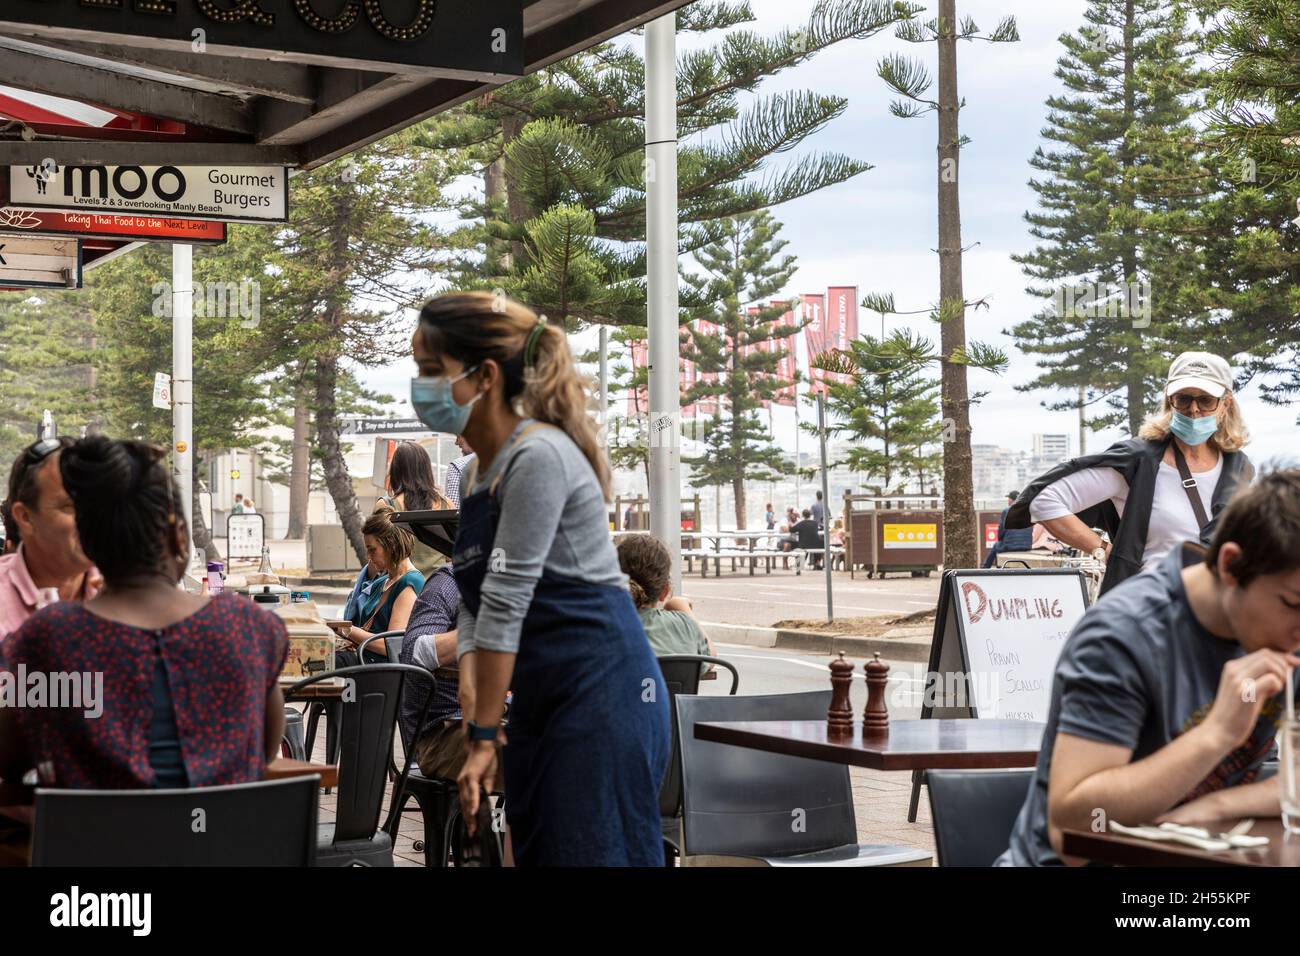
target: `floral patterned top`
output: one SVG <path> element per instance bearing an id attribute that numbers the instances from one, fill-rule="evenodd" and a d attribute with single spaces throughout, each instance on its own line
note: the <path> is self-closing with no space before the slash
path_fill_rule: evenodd
<path id="1" fill-rule="evenodd" d="M 148 759 L 155 663 L 160 655 L 165 667 L 183 763 L 191 787 L 259 781 L 264 775 L 266 749 L 264 739 L 266 703 L 289 651 L 284 622 L 242 596 L 224 592 L 189 617 L 164 629 L 142 629 L 101 618 L 79 603 L 61 602 L 38 611 L 0 646 L 17 697 L 14 715 L 44 785 L 74 788 L 129 789 L 154 787 L 154 772 Z"/>

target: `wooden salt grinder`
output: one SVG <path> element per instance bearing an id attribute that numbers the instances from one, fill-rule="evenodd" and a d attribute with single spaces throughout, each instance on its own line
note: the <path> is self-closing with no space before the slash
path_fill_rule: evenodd
<path id="1" fill-rule="evenodd" d="M 888 733 L 889 718 L 886 699 L 886 694 L 889 666 L 880 660 L 879 653 L 875 652 L 874 659 L 863 664 L 868 688 L 868 699 L 863 719 L 863 735 L 879 735 Z"/>
<path id="2" fill-rule="evenodd" d="M 827 715 L 827 732 L 830 737 L 853 736 L 853 715 L 850 694 L 854 665 L 845 659 L 842 651 L 838 659 L 831 662 L 830 666 L 833 695 Z"/>

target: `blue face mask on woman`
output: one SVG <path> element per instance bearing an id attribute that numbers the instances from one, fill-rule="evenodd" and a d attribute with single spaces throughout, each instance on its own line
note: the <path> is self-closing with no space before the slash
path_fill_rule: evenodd
<path id="1" fill-rule="evenodd" d="M 1171 422 L 1171 429 L 1174 435 L 1189 445 L 1198 445 L 1203 443 L 1215 434 L 1218 428 L 1217 415 L 1207 415 L 1193 418 L 1175 410 Z"/>
<path id="2" fill-rule="evenodd" d="M 455 378 L 440 377 L 416 377 L 411 380 L 411 402 L 417 417 L 432 431 L 458 435 L 462 434 L 470 416 L 473 404 L 481 397 L 481 392 L 464 405 L 457 404 L 452 393 L 452 385 L 476 371 L 477 365 L 468 369 Z"/>

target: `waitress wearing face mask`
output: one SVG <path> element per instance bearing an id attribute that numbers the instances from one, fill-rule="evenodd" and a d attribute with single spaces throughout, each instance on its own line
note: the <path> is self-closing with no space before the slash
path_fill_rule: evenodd
<path id="1" fill-rule="evenodd" d="M 1059 540 L 1107 562 L 1100 593 L 1156 563 L 1182 540 L 1210 542 L 1218 516 L 1239 484 L 1250 483 L 1255 470 L 1241 449 L 1250 438 L 1233 393 L 1232 373 L 1225 359 L 1206 352 L 1184 352 L 1171 365 L 1160 410 L 1149 416 L 1134 439 L 1120 442 L 1100 454 L 1080 457 L 1056 466 L 1025 489 L 1007 513 L 1006 528 L 1027 528 L 1037 521 Z M 1111 540 L 1105 543 L 1093 527 L 1104 528 Z"/>
<path id="2" fill-rule="evenodd" d="M 412 345 L 420 376 L 412 382 L 412 403 L 420 419 L 433 430 L 464 436 L 478 457 L 464 481 L 453 568 L 462 599 L 458 617 L 458 659 L 469 752 L 459 779 L 463 817 L 473 832 L 481 791 L 493 789 L 499 749 L 504 775 L 507 826 L 516 862 L 521 865 L 658 866 L 663 862 L 658 794 L 672 746 L 666 689 L 630 596 L 608 531 L 609 469 L 564 332 L 520 305 L 481 292 L 441 296 L 424 306 Z M 512 692 L 508 727 L 501 726 L 507 691 Z"/>

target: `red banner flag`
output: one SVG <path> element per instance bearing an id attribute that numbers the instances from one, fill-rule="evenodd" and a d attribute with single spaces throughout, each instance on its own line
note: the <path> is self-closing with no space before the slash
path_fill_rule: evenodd
<path id="1" fill-rule="evenodd" d="M 793 383 L 797 370 L 796 335 L 788 335 L 770 340 L 774 350 L 785 352 L 777 363 L 776 374 L 779 380 Z M 792 384 L 778 389 L 774 400 L 776 404 L 792 407 L 796 404 L 796 386 Z M 776 324 L 779 328 L 791 328 L 796 326 L 795 314 L 789 302 L 773 301 L 770 306 L 783 306 L 787 309 L 780 317 Z"/>
<path id="2" fill-rule="evenodd" d="M 826 332 L 825 297 L 820 294 L 803 294 L 800 299 L 801 321 L 807 323 L 804 328 L 812 391 L 815 392 L 823 388 L 822 382 L 824 373 L 820 370 L 812 367 L 812 362 L 826 350 Z"/>
<path id="3" fill-rule="evenodd" d="M 858 290 L 856 286 L 830 287 L 828 291 L 826 348 L 848 349 L 849 344 L 858 336 Z"/>

